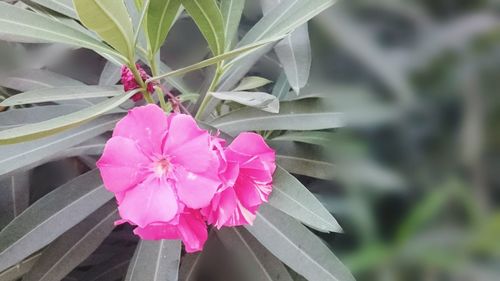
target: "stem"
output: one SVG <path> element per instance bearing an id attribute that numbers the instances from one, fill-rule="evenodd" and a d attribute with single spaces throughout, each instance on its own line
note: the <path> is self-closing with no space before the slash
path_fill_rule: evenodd
<path id="1" fill-rule="evenodd" d="M 158 98 L 160 102 L 160 104 L 162 108 L 165 112 L 169 112 L 170 110 L 168 105 L 167 107 L 167 104 L 165 100 L 165 94 L 161 86 L 157 86 L 155 87 L 157 94 Z M 152 75 L 155 76 L 158 74 L 158 70 L 156 60 L 153 56 L 153 58 L 149 57 L 151 58 L 148 58 L 150 66 L 151 66 Z"/>
<path id="2" fill-rule="evenodd" d="M 220 67 L 220 63 L 218 63 L 217 66 L 216 71 L 208 90 L 202 101 L 202 102 L 195 116 L 195 119 L 199 120 L 209 102 L 210 102 L 212 95 L 211 97 L 211 92 L 214 90 L 217 85 L 222 74 L 221 68 Z"/>
<path id="3" fill-rule="evenodd" d="M 141 87 L 141 88 L 146 89 L 142 91 L 144 98 L 148 103 L 154 104 L 154 100 L 152 98 L 150 94 L 147 90 L 147 87 L 140 74 L 135 64 L 136 63 L 129 63 L 129 70 L 130 68 L 132 72 L 134 76 L 134 77 Z M 130 60 L 131 62 L 134 60 Z"/>

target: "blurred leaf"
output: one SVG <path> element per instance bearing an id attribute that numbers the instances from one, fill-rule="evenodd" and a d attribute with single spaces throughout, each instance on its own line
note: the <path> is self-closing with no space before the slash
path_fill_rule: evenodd
<path id="1" fill-rule="evenodd" d="M 2 193 L 2 196 L 0 196 L 0 230 L 29 206 L 30 184 L 30 172 L 20 172 L 0 180 L 0 189 Z"/>
<path id="2" fill-rule="evenodd" d="M 77 225 L 62 235 L 45 249 L 37 263 L 23 279 L 25 281 L 58 281 L 62 279 L 88 257 L 102 242 L 111 232 L 114 228 L 114 221 L 119 218 L 116 203 L 112 200 L 103 206 Z"/>
<path id="3" fill-rule="evenodd" d="M 11 281 L 16 280 L 20 278 L 26 274 L 34 265 L 37 262 L 41 255 L 41 253 L 38 253 L 24 260 L 18 264 L 0 273 L 0 281 Z"/>
<path id="4" fill-rule="evenodd" d="M 254 222 L 253 226 L 246 226 L 250 233 L 272 253 L 292 269 L 303 276 L 308 280 L 313 281 L 324 281 L 328 280 L 341 281 L 355 280 L 348 270 L 322 241 L 305 227 L 290 217 L 264 204 L 260 209 Z"/>
<path id="5" fill-rule="evenodd" d="M 274 86 L 272 93 L 272 95 L 276 96 L 280 101 L 284 100 L 288 95 L 290 91 L 290 87 L 291 87 L 288 81 L 286 74 L 283 72 L 279 77 Z"/>
<path id="6" fill-rule="evenodd" d="M 30 0 L 32 1 L 43 6 L 67 16 L 76 19 L 77 17 L 76 11 L 75 11 L 72 0 Z"/>
<path id="7" fill-rule="evenodd" d="M 269 199 L 269 204 L 309 226 L 323 232 L 342 232 L 342 229 L 335 219 L 313 194 L 294 177 L 285 170 L 278 166 L 273 178 L 273 191 Z"/>
<path id="8" fill-rule="evenodd" d="M 310 147 L 304 148 L 291 145 L 291 146 L 283 144 L 277 148 L 277 154 L 276 159 L 278 164 L 291 173 L 302 175 L 325 180 L 332 180 L 334 177 L 335 168 L 333 164 L 323 159 L 325 158 L 321 153 L 326 153 L 323 151 L 318 151 Z"/>
<path id="9" fill-rule="evenodd" d="M 94 266 L 86 272 L 82 278 L 83 281 L 107 281 L 112 280 L 115 278 L 122 278 L 119 280 L 122 280 L 126 273 L 128 266 L 130 262 L 130 256 L 119 254 L 107 261 Z"/>
<path id="10" fill-rule="evenodd" d="M 262 110 L 268 112 L 275 113 L 279 113 L 279 102 L 276 97 L 262 92 L 246 92 L 241 91 L 237 92 L 215 92 L 209 93 L 217 99 L 231 101 L 244 105 L 245 105 Z"/>
<path id="11" fill-rule="evenodd" d="M 0 149 L 0 175 L 7 174 L 19 169 L 27 169 L 35 166 L 39 163 L 71 147 L 101 134 L 112 129 L 118 120 L 122 118 L 124 114 L 112 114 L 100 117 L 88 123 L 81 126 L 56 135 L 34 141 L 5 146 Z M 28 108 L 29 112 L 35 108 Z M 55 111 L 57 114 L 61 111 Z"/>
<path id="12" fill-rule="evenodd" d="M 92 98 L 96 98 L 111 97 L 125 94 L 116 87 L 88 86 L 78 86 L 76 87 L 66 87 L 42 89 L 29 91 L 15 95 L 1 102 L 0 106 L 11 106 L 55 101 Z"/>
<path id="13" fill-rule="evenodd" d="M 333 112 L 331 107 L 328 107 L 320 101 L 316 100 L 306 100 L 302 101 L 281 103 L 279 114 L 266 113 L 252 108 L 247 108 L 239 109 L 217 118 L 212 121 L 211 125 L 229 133 L 235 133 L 244 131 L 263 130 L 316 130 L 332 128 L 338 128 L 344 126 L 343 113 Z"/>
<path id="14" fill-rule="evenodd" d="M 125 281 L 141 281 L 146 280 L 150 281 L 171 280 L 177 280 L 180 260 L 181 246 L 180 241 L 176 240 L 169 240 L 151 241 L 141 240 L 137 248 L 129 267 Z"/>
<path id="15" fill-rule="evenodd" d="M 28 69 L 16 71 L 5 76 L 0 76 L 0 84 L 2 86 L 20 91 L 27 91 L 45 88 L 63 87 L 70 86 L 84 86 L 85 84 L 81 82 L 60 74 L 45 70 Z"/>
<path id="16" fill-rule="evenodd" d="M 307 84 L 309 77 L 312 60 L 311 49 L 309 39 L 308 24 L 303 25 L 298 27 L 296 30 L 286 37 L 275 46 L 275 50 L 278 57 L 283 66 L 286 75 L 291 86 L 298 95 L 301 88 Z"/>
<path id="17" fill-rule="evenodd" d="M 187 254 L 183 257 L 179 272 L 179 280 L 186 281 L 194 281 L 195 279 L 195 273 L 200 263 L 202 255 L 205 251 L 199 253 Z"/>
<path id="18" fill-rule="evenodd" d="M 221 241 L 228 250 L 238 261 L 242 269 L 248 277 L 248 280 L 293 281 L 284 265 L 243 228 L 239 227 L 232 227 L 230 228 L 223 228 L 217 232 L 216 232 Z"/>
<path id="19" fill-rule="evenodd" d="M 266 85 L 270 83 L 272 83 L 273 82 L 269 80 L 261 77 L 255 76 L 250 76 L 242 79 L 237 87 L 232 90 L 233 92 L 244 91 L 261 87 Z"/>
<path id="20" fill-rule="evenodd" d="M 277 6 L 264 16 L 257 24 L 252 27 L 240 41 L 237 46 L 242 46 L 268 38 L 272 38 L 276 36 L 282 36 L 294 30 L 299 26 L 305 23 L 315 16 L 334 4 L 336 0 L 310 0 L 308 1 L 284 1 Z M 230 68 L 225 71 L 218 89 L 220 91 L 231 89 L 249 70 L 254 63 L 263 55 L 272 49 L 272 46 L 268 46 L 259 52 L 255 52 L 233 64 Z"/>
<path id="21" fill-rule="evenodd" d="M 82 32 L 52 20 L 46 17 L 0 1 L 0 39 L 8 41 L 33 42 L 58 42 L 91 49 L 100 52 L 113 56 L 123 63 L 126 59 L 101 42 Z"/>
<path id="22" fill-rule="evenodd" d="M 76 112 L 44 121 L 0 131 L 0 144 L 10 144 L 45 137 L 78 125 L 97 117 L 102 114 L 118 106 L 129 99 L 132 96 L 140 90 L 134 90 L 119 96 L 108 99 L 95 105 Z"/>
<path id="23" fill-rule="evenodd" d="M 317 145 L 325 147 L 329 147 L 334 144 L 335 137 L 335 133 L 331 132 L 321 132 L 287 132 L 280 136 L 272 138 L 273 141 L 291 141 L 312 144 Z"/>
<path id="24" fill-rule="evenodd" d="M 80 21 L 88 28 L 96 32 L 100 37 L 123 55 L 129 58 L 135 54 L 133 43 L 133 38 L 134 34 L 130 18 L 126 8 L 122 0 L 118 1 L 114 0 L 73 0 L 74 6 L 78 14 Z"/>
<path id="25" fill-rule="evenodd" d="M 0 232 L 0 272 L 11 266 L 19 262 L 34 252 L 44 247 L 69 229 L 81 221 L 105 203 L 113 198 L 113 195 L 104 189 L 98 171 L 94 170 L 76 178 L 60 187 L 38 200 Z"/>
<path id="26" fill-rule="evenodd" d="M 111 62 L 107 62 L 104 67 L 103 70 L 99 79 L 99 83 L 97 83 L 101 86 L 109 86 L 114 85 L 121 80 L 121 66 L 115 64 Z"/>
<path id="27" fill-rule="evenodd" d="M 226 43 L 225 50 L 231 49 L 232 44 L 237 38 L 237 33 L 240 22 L 245 4 L 245 0 L 220 0 L 220 8 L 222 16 L 224 20 L 224 31 Z"/>
<path id="28" fill-rule="evenodd" d="M 225 46 L 224 29 L 224 22 L 221 13 L 215 0 L 181 0 L 182 4 L 196 23 L 201 32 L 207 41 L 210 48 L 214 56 L 224 53 Z"/>
<path id="29" fill-rule="evenodd" d="M 147 37 L 148 35 L 152 54 L 156 54 L 160 49 L 168 35 L 170 29 L 173 24 L 181 4 L 179 0 L 150 0 L 149 8 L 148 8 L 146 20 L 147 26 Z"/>

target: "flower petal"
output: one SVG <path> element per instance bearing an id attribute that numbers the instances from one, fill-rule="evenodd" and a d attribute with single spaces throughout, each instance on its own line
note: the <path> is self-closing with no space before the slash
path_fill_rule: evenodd
<path id="1" fill-rule="evenodd" d="M 155 223 L 148 225 L 144 228 L 138 227 L 134 229 L 134 233 L 142 239 L 147 240 L 156 240 L 169 239 L 173 240 L 177 239 L 181 239 L 176 226 L 173 226 L 166 223 Z"/>
<path id="2" fill-rule="evenodd" d="M 202 208 L 202 213 L 206 218 L 208 223 L 216 226 L 219 230 L 228 221 L 235 212 L 238 204 L 238 200 L 235 192 L 233 188 L 229 188 L 216 194 L 213 199 L 211 205 L 203 209 Z"/>
<path id="3" fill-rule="evenodd" d="M 241 155 L 245 155 L 250 158 L 257 156 L 265 162 L 270 162 L 274 163 L 275 159 L 275 153 L 273 149 L 268 146 L 263 138 L 259 135 L 255 133 L 245 132 L 240 134 L 239 134 L 227 148 L 229 154 L 237 153 Z"/>
<path id="4" fill-rule="evenodd" d="M 136 187 L 127 191 L 119 207 L 119 211 L 122 218 L 131 222 L 143 228 L 152 223 L 159 222 L 167 222 L 173 219 L 176 215 L 178 211 L 178 206 L 177 199 L 171 186 L 166 181 L 150 176 L 147 180 L 140 184 Z"/>
<path id="5" fill-rule="evenodd" d="M 193 173 L 206 171 L 211 166 L 216 165 L 218 168 L 218 159 L 215 152 L 212 148 L 211 143 L 211 137 L 209 133 L 199 128 L 194 120 L 191 116 L 183 114 L 177 114 L 172 117 L 170 123 L 169 132 L 165 140 L 164 153 L 170 156 L 173 163 L 181 165 Z"/>
<path id="6" fill-rule="evenodd" d="M 124 191 L 136 185 L 145 179 L 148 171 L 144 168 L 148 165 L 149 160 L 142 152 L 134 141 L 123 137 L 113 137 L 108 140 L 105 146 L 104 151 L 101 157 L 97 162 L 97 167 L 99 168 L 105 187 L 110 191 L 115 193 Z"/>
<path id="7" fill-rule="evenodd" d="M 194 173 L 185 169 L 182 165 L 175 168 L 175 175 L 176 181 L 175 186 L 180 200 L 190 208 L 197 209 L 205 207 L 209 204 L 218 188 L 222 183 L 218 176 L 217 167 L 214 167 L 203 173 Z"/>
<path id="8" fill-rule="evenodd" d="M 145 106 L 136 107 L 128 112 L 127 116 L 118 122 L 113 132 L 113 136 L 120 136 L 135 140 L 137 141 L 139 145 L 146 155 L 150 156 L 154 154 L 161 154 L 163 138 L 167 132 L 168 126 L 168 118 L 161 108 L 156 105 L 150 104 Z"/>
<path id="9" fill-rule="evenodd" d="M 208 237 L 207 227 L 205 223 L 199 213 L 193 210 L 191 213 L 181 215 L 180 220 L 178 227 L 178 231 L 185 246 L 186 252 L 191 253 L 201 251 Z"/>

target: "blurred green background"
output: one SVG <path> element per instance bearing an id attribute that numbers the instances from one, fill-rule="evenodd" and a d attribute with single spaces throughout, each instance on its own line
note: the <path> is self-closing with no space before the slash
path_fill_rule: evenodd
<path id="1" fill-rule="evenodd" d="M 335 166 L 336 178 L 332 183 L 311 182 L 312 189 L 341 222 L 346 234 L 323 237 L 360 280 L 500 280 L 500 213 L 498 208 L 500 176 L 500 131 L 498 125 L 500 114 L 500 40 L 499 1 L 475 0 L 365 1 L 341 1 L 311 22 L 314 73 L 309 90 L 330 89 L 335 105 L 356 116 L 350 129 L 339 130 L 329 146 Z"/>

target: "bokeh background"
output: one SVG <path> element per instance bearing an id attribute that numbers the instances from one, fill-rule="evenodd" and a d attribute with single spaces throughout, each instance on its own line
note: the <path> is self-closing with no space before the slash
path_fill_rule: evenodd
<path id="1" fill-rule="evenodd" d="M 304 177 L 300 178 L 338 219 L 344 229 L 344 234 L 319 234 L 359 280 L 500 281 L 500 129 L 500 3 L 494 0 L 343 0 L 310 22 L 309 29 L 313 53 L 313 67 L 310 81 L 302 94 L 320 92 L 331 97 L 333 106 L 350 116 L 348 127 L 337 130 L 326 151 L 317 152 L 314 147 L 306 147 L 306 153 L 321 153 L 333 163 L 334 179 L 330 182 Z M 20 51 L 17 46 L 3 42 L 0 69 L 11 70 L 27 62 L 75 77 L 89 84 L 97 84 L 105 60 L 87 50 L 74 51 L 55 45 L 48 48 L 28 47 Z M 172 31 L 179 39 L 166 44 L 161 56 L 174 68 L 198 61 L 206 55 L 203 39 L 190 20 L 183 18 Z M 87 169 L 79 159 L 54 162 L 35 169 L 30 178 L 39 185 L 30 198 L 32 202 L 55 187 Z M 270 53 L 255 66 L 252 73 L 275 81 L 280 74 L 275 55 Z M 251 25 L 262 15 L 258 0 L 248 0 L 242 27 Z M 186 76 L 194 88 L 202 82 L 202 72 Z M 4 84 L 0 94 L 8 96 L 12 90 Z M 122 250 L 130 255 L 135 241 Z M 127 231 L 118 229 L 116 237 Z"/>

